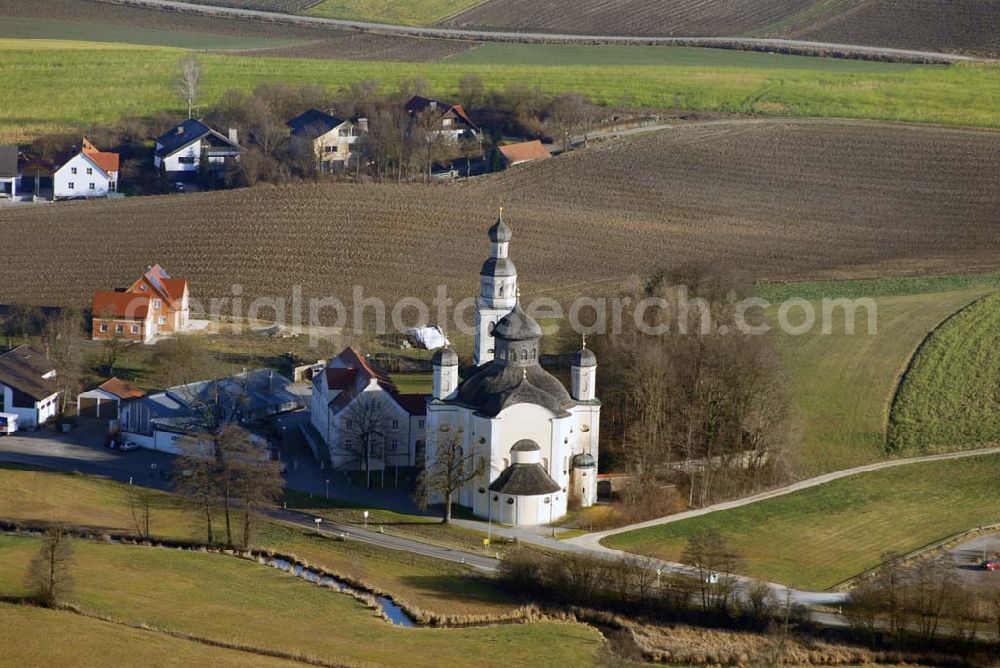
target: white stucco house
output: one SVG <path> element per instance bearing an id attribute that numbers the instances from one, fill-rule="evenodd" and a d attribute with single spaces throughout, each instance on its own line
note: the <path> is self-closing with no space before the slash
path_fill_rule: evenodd
<path id="1" fill-rule="evenodd" d="M 79 197 L 92 198 L 106 197 L 110 194 L 116 193 L 118 189 L 119 157 L 117 153 L 99 151 L 88 139 L 83 138 L 80 151 L 71 157 L 55 169 L 53 177 L 53 199 L 63 199 Z"/>
<path id="2" fill-rule="evenodd" d="M 328 172 L 350 165 L 353 155 L 353 148 L 358 139 L 366 134 L 368 129 L 367 119 L 358 119 L 356 123 L 315 109 L 311 109 L 289 120 L 286 124 L 290 129 L 293 141 L 305 142 L 311 146 L 319 171 Z"/>
<path id="3" fill-rule="evenodd" d="M 235 129 L 231 129 L 228 136 L 223 135 L 208 126 L 200 120 L 188 119 L 168 131 L 156 139 L 154 154 L 154 165 L 157 170 L 166 172 L 169 178 L 192 177 L 198 174 L 201 168 L 203 155 L 208 169 L 213 172 L 220 172 L 232 166 L 239 158 L 242 149 L 237 142 L 237 135 Z"/>
<path id="4" fill-rule="evenodd" d="M 13 198 L 17 196 L 18 166 L 18 148 L 15 146 L 0 146 L 0 198 L 8 197 Z"/>
<path id="5" fill-rule="evenodd" d="M 433 394 L 427 406 L 426 437 L 426 462 L 433 462 L 437 445 L 444 439 L 460 438 L 464 454 L 477 456 L 485 465 L 485 472 L 459 492 L 457 502 L 472 508 L 477 516 L 515 525 L 547 524 L 566 515 L 570 500 L 586 508 L 596 502 L 600 403 L 595 394 L 597 358 L 584 346 L 572 356 L 569 391 L 538 363 L 542 328 L 520 305 L 516 270 L 508 255 L 512 232 L 504 221 L 502 215 L 489 230 L 491 253 L 481 269 L 474 359 L 475 367 L 460 381 L 458 356 L 449 349 L 438 350 L 433 359 Z"/>
<path id="6" fill-rule="evenodd" d="M 58 411 L 59 392 L 55 381 L 57 373 L 53 365 L 46 356 L 28 345 L 22 345 L 0 355 L 0 413 L 17 415 L 19 428 L 24 429 L 36 428 L 55 416 Z"/>
<path id="7" fill-rule="evenodd" d="M 329 460 L 334 469 L 383 471 L 388 468 L 422 467 L 424 460 L 424 436 L 427 395 L 400 393 L 388 376 L 353 348 L 347 348 L 328 362 L 327 366 L 314 376 L 311 404 L 311 428 L 306 435 L 316 455 L 322 460 Z"/>

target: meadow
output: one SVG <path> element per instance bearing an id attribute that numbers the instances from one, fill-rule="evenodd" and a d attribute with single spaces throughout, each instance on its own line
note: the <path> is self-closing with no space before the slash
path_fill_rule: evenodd
<path id="1" fill-rule="evenodd" d="M 308 8 L 304 13 L 312 16 L 382 23 L 409 25 L 429 25 L 449 17 L 483 1 L 480 0 L 322 0 Z"/>
<path id="2" fill-rule="evenodd" d="M 893 454 L 911 455 L 976 447 L 1000 441 L 1000 294 L 994 294 L 975 303 L 959 312 L 935 329 L 921 346 L 906 373 L 895 397 L 890 415 L 887 448 Z"/>
<path id="3" fill-rule="evenodd" d="M 362 544 L 333 541 L 274 522 L 266 522 L 258 529 L 256 545 L 299 557 L 341 575 L 390 593 L 413 609 L 439 615 L 489 614 L 510 612 L 517 607 L 516 603 L 502 594 L 488 582 L 459 565 Z M 138 533 L 131 509 L 129 486 L 104 479 L 2 464 L 0 468 L 0 519 L 22 522 L 58 522 L 91 530 L 134 535 Z M 165 540 L 204 541 L 204 532 L 200 518 L 170 494 L 144 490 L 152 499 L 150 529 L 152 537 Z M 441 543 L 455 542 L 447 536 L 434 540 L 436 525 L 415 531 L 422 538 Z M 310 505 L 302 498 L 293 497 L 290 507 Z"/>
<path id="4" fill-rule="evenodd" d="M 1000 455 L 957 460 L 921 463 L 855 476 L 735 509 L 720 511 L 701 517 L 612 536 L 602 542 L 609 547 L 678 561 L 690 536 L 703 529 L 718 530 L 745 559 L 743 573 L 804 589 L 826 589 L 879 564 L 887 551 L 908 552 L 962 531 L 996 522 L 996 481 L 1000 475 Z"/>
<path id="5" fill-rule="evenodd" d="M 92 613 L 210 639 L 353 665 L 418 666 L 460 665 L 473 656 L 483 666 L 534 666 L 588 662 L 603 643 L 598 631 L 576 623 L 543 622 L 456 629 L 400 628 L 387 623 L 350 597 L 311 584 L 272 568 L 224 555 L 77 541 L 72 572 L 76 585 L 69 601 Z M 29 560 L 41 544 L 35 538 L 0 536 L 0 592 L 6 595 L 24 595 L 22 580 Z"/>
<path id="6" fill-rule="evenodd" d="M 101 23 L 92 23 L 73 20 L 14 17 L 5 17 L 0 24 L 0 39 L 64 40 L 68 41 L 95 42 L 171 47 L 200 50 L 231 50 L 286 47 L 301 44 L 303 40 L 213 34 L 198 32 Z"/>
<path id="7" fill-rule="evenodd" d="M 781 67 L 782 56 L 772 56 L 773 68 L 708 65 L 532 65 L 333 61 L 204 54 L 201 105 L 212 105 L 228 88 L 250 89 L 260 83 L 281 81 L 293 85 L 315 84 L 334 88 L 365 80 L 379 80 L 387 90 L 405 78 L 424 77 L 435 96 L 454 96 L 460 76 L 475 71 L 495 89 L 513 84 L 535 86 L 547 93 L 578 91 L 599 104 L 636 109 L 734 112 L 770 116 L 837 117 L 1000 127 L 1000 66 L 978 65 L 902 68 L 896 73 L 877 72 L 825 71 Z M 16 93 L 0 100 L 0 141 L 25 141 L 43 132 L 78 129 L 115 121 L 125 115 L 148 115 L 158 111 L 180 112 L 181 105 L 172 87 L 182 51 L 164 48 L 104 49 L 68 41 L 0 39 L 0 75 Z"/>
<path id="8" fill-rule="evenodd" d="M 803 337 L 777 333 L 776 340 L 790 374 L 795 440 L 793 457 L 799 476 L 806 477 L 866 464 L 886 458 L 886 434 L 889 411 L 897 386 L 910 358 L 926 336 L 944 320 L 974 300 L 996 289 L 988 285 L 949 292 L 880 297 L 874 299 L 877 309 L 877 335 L 868 335 L 867 311 L 859 309 L 855 334 L 847 334 L 844 325 L 845 312 L 838 309 L 832 319 L 832 331 L 828 336 L 815 331 Z M 836 282 L 827 286 L 829 297 L 839 296 Z M 820 303 L 814 302 L 817 313 L 821 312 Z"/>
<path id="9" fill-rule="evenodd" d="M 199 665 L 269 667 L 300 665 L 296 662 L 278 659 L 251 653 L 216 647 L 147 630 L 132 628 L 67 612 L 29 606 L 0 603 L 0 622 L 4 630 L 3 659 L 12 665 L 23 666 L 31 665 L 93 667 L 112 665 Z M 53 638 L 72 638 L 72 642 L 53 642 Z"/>

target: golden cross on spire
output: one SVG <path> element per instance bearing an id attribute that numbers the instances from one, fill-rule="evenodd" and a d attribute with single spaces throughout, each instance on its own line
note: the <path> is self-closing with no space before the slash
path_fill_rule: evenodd
<path id="1" fill-rule="evenodd" d="M 582 348 L 586 349 L 587 344 L 586 333 L 582 334 Z"/>

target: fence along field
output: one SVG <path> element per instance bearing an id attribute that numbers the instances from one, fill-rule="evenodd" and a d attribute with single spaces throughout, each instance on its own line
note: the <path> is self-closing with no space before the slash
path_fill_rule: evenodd
<path id="1" fill-rule="evenodd" d="M 682 36 L 728 36 L 751 35 L 925 50 L 965 50 L 987 54 L 1000 53 L 1000 34 L 994 27 L 1000 23 L 1000 0 L 927 0 L 903 3 L 880 0 L 687 0 L 625 0 L 618 2 L 603 0 L 552 0 L 545 2 L 530 0 L 488 0 L 442 22 L 451 27 L 496 29 L 601 35 Z"/>
<path id="2" fill-rule="evenodd" d="M 1000 442 L 1000 349 L 1000 292 L 978 301 L 954 315 L 932 332 L 916 354 L 901 383 L 891 410 L 887 447 L 890 452 L 911 455 L 981 446 Z"/>
<path id="3" fill-rule="evenodd" d="M 232 284 L 242 284 L 245 296 L 289 296 L 293 285 L 303 285 L 304 295 L 335 295 L 350 303 L 351 286 L 364 285 L 366 293 L 394 300 L 409 295 L 430 300 L 441 283 L 460 297 L 471 295 L 486 248 L 484 233 L 502 200 L 516 235 L 513 251 L 528 296 L 544 290 L 578 292 L 597 282 L 603 289 L 630 276 L 693 261 L 717 261 L 760 278 L 987 270 L 1000 266 L 1000 242 L 988 222 L 1000 207 L 1000 132 L 825 122 L 748 121 L 691 126 L 607 143 L 475 181 L 452 185 L 325 184 L 266 187 L 182 196 L 71 203 L 0 211 L 0 224 L 21 252 L 10 254 L 0 266 L 0 302 L 85 305 L 99 286 L 123 284 L 136 270 L 136 263 L 159 262 L 193 281 L 195 294 L 226 297 Z M 135 234 L 135 220 L 156 219 L 163 234 Z"/>

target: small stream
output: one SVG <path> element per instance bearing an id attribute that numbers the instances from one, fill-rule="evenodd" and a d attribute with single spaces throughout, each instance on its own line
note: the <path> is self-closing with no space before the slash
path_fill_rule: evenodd
<path id="1" fill-rule="evenodd" d="M 343 593 L 368 596 L 366 593 L 355 589 L 345 582 L 334 577 L 307 568 L 284 559 L 272 557 L 265 560 L 265 564 L 283 571 L 317 585 L 331 588 Z M 393 625 L 405 627 L 416 627 L 417 623 L 391 598 L 387 596 L 372 596 L 381 610 Z"/>

